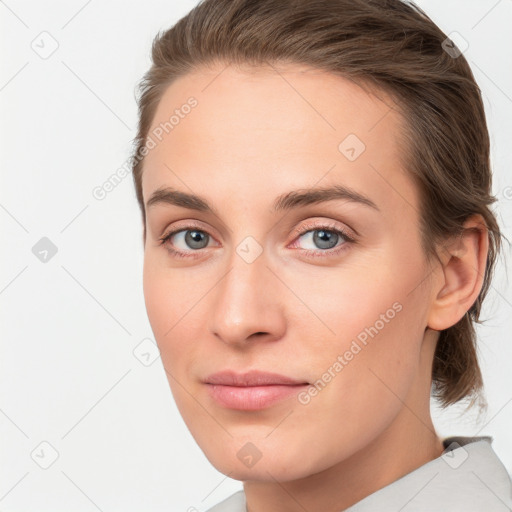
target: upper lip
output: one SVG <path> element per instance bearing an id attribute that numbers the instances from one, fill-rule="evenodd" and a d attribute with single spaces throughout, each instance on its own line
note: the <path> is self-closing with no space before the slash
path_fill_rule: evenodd
<path id="1" fill-rule="evenodd" d="M 208 384 L 214 384 L 232 386 L 254 386 L 277 385 L 292 385 L 307 384 L 307 382 L 295 379 L 275 373 L 253 370 L 243 373 L 237 373 L 231 370 L 225 370 L 209 375 L 204 382 Z"/>

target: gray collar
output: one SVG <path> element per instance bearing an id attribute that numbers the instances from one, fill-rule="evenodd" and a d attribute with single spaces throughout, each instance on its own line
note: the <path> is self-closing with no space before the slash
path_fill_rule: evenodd
<path id="1" fill-rule="evenodd" d="M 512 482 L 504 466 L 494 451 L 491 445 L 493 439 L 489 436 L 475 437 L 454 436 L 442 439 L 445 450 L 441 456 L 423 465 L 392 483 L 368 496 L 346 510 L 348 512 L 367 512 L 371 511 L 390 512 L 474 511 L 479 512 L 503 511 L 512 510 Z"/>

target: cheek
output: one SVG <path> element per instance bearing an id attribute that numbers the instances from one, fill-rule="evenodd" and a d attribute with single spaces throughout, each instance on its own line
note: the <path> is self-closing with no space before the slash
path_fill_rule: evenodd
<path id="1" fill-rule="evenodd" d="M 190 375 L 194 362 L 200 357 L 198 340 L 204 339 L 204 333 L 199 332 L 201 328 L 195 321 L 193 306 L 201 299 L 200 287 L 191 285 L 182 273 L 174 269 L 166 268 L 147 255 L 144 260 L 143 283 L 145 302 L 148 317 L 160 354 L 162 364 L 175 402 L 182 415 L 188 424 L 198 412 L 188 393 L 195 393 L 195 384 L 190 381 Z"/>
<path id="2" fill-rule="evenodd" d="M 143 287 L 146 310 L 154 334 L 158 342 L 172 326 L 174 322 L 174 313 L 178 305 L 174 282 L 167 273 L 161 271 L 159 267 L 150 256 L 146 253 L 144 260 L 143 275 Z"/>
<path id="3" fill-rule="evenodd" d="M 401 394 L 406 392 L 420 348 L 422 330 L 416 327 L 418 320 L 418 307 L 406 294 L 396 289 L 381 287 L 378 293 L 365 289 L 349 290 L 336 300 L 326 301 L 320 296 L 309 295 L 311 307 L 315 312 L 322 323 L 310 315 L 309 320 L 303 311 L 302 318 L 296 317 L 295 330 L 309 334 L 304 337 L 303 355 L 314 370 L 315 377 L 325 382 L 336 382 L 331 391 L 339 386 L 343 388 L 343 394 L 347 393 L 355 398 L 362 398 L 363 394 L 373 403 L 375 387 L 383 389 L 383 384 L 379 381 L 379 377 Z M 316 329 L 311 327 L 314 323 L 318 324 Z"/>
<path id="4" fill-rule="evenodd" d="M 170 363 L 179 368 L 180 354 L 180 348 L 191 344 L 177 343 L 176 340 L 187 339 L 183 329 L 190 329 L 190 314 L 193 310 L 194 305 L 200 298 L 198 287 L 184 280 L 184 273 L 171 268 L 166 268 L 150 254 L 146 254 L 144 261 L 143 276 L 143 287 L 146 310 L 152 330 L 161 353 L 162 361 L 166 369 L 171 370 Z"/>
<path id="5" fill-rule="evenodd" d="M 390 334 L 421 323 L 422 310 L 425 306 L 425 297 L 418 286 L 425 276 L 421 261 L 416 260 L 415 264 L 407 264 L 403 255 L 382 252 L 365 259 L 361 258 L 355 263 L 348 263 L 338 268 L 327 268 L 311 267 L 306 270 L 291 267 L 281 274 L 295 296 L 283 288 L 280 297 L 287 302 L 288 324 L 290 329 L 309 334 L 308 338 L 323 347 L 333 345 L 342 350 L 344 344 L 357 337 L 361 342 L 372 338 L 376 330 L 380 338 L 389 338 L 389 343 L 398 344 L 402 341 Z"/>
<path id="6" fill-rule="evenodd" d="M 297 353 L 314 368 L 315 378 L 336 383 L 325 387 L 331 391 L 320 393 L 336 400 L 335 393 L 341 393 L 353 398 L 368 401 L 368 405 L 375 404 L 378 408 L 384 394 L 393 397 L 392 390 L 402 397 L 406 394 L 418 363 L 428 304 L 426 290 L 419 285 L 426 275 L 420 254 L 410 247 L 409 252 L 391 249 L 351 266 L 341 267 L 337 270 L 313 269 L 297 278 L 297 274 L 293 268 L 285 278 L 298 297 L 304 297 L 307 308 L 297 303 L 290 319 L 290 329 L 296 333 L 296 339 L 301 340 L 301 346 L 296 348 Z"/>
<path id="7" fill-rule="evenodd" d="M 301 406 L 295 412 L 295 419 L 301 422 L 305 438 L 344 439 L 342 443 L 334 442 L 325 448 L 340 458 L 350 455 L 350 450 L 366 445 L 390 424 L 402 408 L 417 373 L 423 330 L 420 324 L 423 300 L 419 290 L 409 294 L 417 283 L 417 272 L 405 273 L 393 268 L 396 278 L 387 276 L 374 286 L 370 267 L 356 277 L 330 281 L 323 296 L 318 290 L 308 295 L 308 304 L 322 320 L 335 334 L 331 333 L 310 314 L 308 320 L 303 316 L 294 318 L 297 332 L 304 332 L 310 346 L 299 352 L 309 364 L 315 379 L 307 394 L 302 397 Z M 316 320 L 317 329 L 310 328 Z M 324 452 L 325 457 L 332 456 Z"/>
<path id="8" fill-rule="evenodd" d="M 168 258 L 163 250 L 153 250 L 147 249 L 144 257 L 143 274 L 143 289 L 147 313 L 155 336 L 160 339 L 171 338 L 173 334 L 181 325 L 190 323 L 189 313 L 193 311 L 194 306 L 200 301 L 208 286 L 207 276 L 193 268 L 187 269 L 174 268 L 169 265 Z"/>

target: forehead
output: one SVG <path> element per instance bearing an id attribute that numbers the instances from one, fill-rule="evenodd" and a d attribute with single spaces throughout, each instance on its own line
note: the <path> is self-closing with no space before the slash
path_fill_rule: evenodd
<path id="1" fill-rule="evenodd" d="M 266 189 L 277 194 L 290 188 L 290 183 L 309 188 L 325 176 L 322 185 L 338 182 L 368 190 L 376 196 L 389 196 L 393 182 L 406 179 L 400 172 L 402 151 L 399 142 L 403 121 L 396 104 L 381 90 L 375 94 L 346 78 L 323 71 L 300 66 L 260 67 L 238 69 L 232 66 L 220 65 L 214 68 L 197 70 L 176 80 L 165 92 L 158 106 L 148 135 L 154 137 L 156 145 L 145 158 L 143 178 L 143 192 L 145 202 L 153 190 L 166 184 L 184 187 L 179 178 L 186 180 L 185 186 L 205 195 L 225 193 L 227 183 L 250 195 Z"/>

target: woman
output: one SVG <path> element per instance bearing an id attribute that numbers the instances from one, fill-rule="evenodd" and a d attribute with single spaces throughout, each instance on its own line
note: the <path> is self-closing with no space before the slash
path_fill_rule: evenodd
<path id="1" fill-rule="evenodd" d="M 192 435 L 211 463 L 229 477 L 243 481 L 243 489 L 215 507 L 211 511 L 508 510 L 512 505 L 510 478 L 487 437 L 441 439 L 435 432 L 430 413 L 430 392 L 445 406 L 467 399 L 483 408 L 482 380 L 477 358 L 475 328 L 500 246 L 501 233 L 492 210 L 488 133 L 480 92 L 469 67 L 457 46 L 418 8 L 395 0 L 206 0 L 153 42 L 153 64 L 141 83 L 139 132 L 135 142 L 133 176 L 143 222 L 145 299 L 148 314 L 175 401 Z"/>

